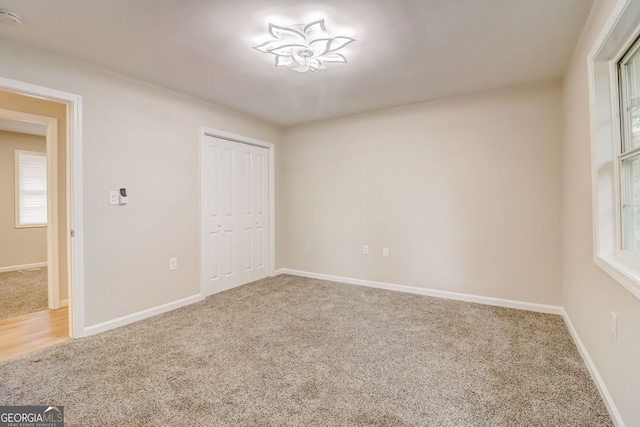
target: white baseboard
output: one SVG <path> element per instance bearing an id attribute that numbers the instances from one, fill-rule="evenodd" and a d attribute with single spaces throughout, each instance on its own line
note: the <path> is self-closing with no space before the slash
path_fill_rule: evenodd
<path id="1" fill-rule="evenodd" d="M 618 427 L 626 427 L 605 384 L 597 369 L 586 348 L 581 340 L 568 315 L 564 309 L 562 309 L 562 315 L 573 339 L 596 385 L 614 423 Z"/>
<path id="2" fill-rule="evenodd" d="M 448 299 L 511 308 L 550 314 L 562 315 L 564 310 L 559 306 L 548 305 L 496 298 L 447 291 L 437 290 L 380 282 L 314 273 L 288 269 L 278 269 L 274 275 L 288 274 L 298 276 L 362 286 L 395 291 Z"/>
<path id="3" fill-rule="evenodd" d="M 148 309 L 91 326 L 85 327 L 82 336 L 86 337 L 129 324 L 142 320 L 179 308 L 201 301 L 205 298 L 201 293 L 196 295 L 172 302 Z"/>
<path id="4" fill-rule="evenodd" d="M 25 270 L 44 267 L 47 267 L 48 263 L 46 262 L 42 262 L 40 263 L 36 263 L 20 265 L 12 266 L 0 267 L 0 273 L 3 272 L 16 271 L 21 270 Z"/>
<path id="5" fill-rule="evenodd" d="M 69 305 L 68 299 L 64 299 L 66 300 L 60 300 L 60 307 L 65 307 Z"/>

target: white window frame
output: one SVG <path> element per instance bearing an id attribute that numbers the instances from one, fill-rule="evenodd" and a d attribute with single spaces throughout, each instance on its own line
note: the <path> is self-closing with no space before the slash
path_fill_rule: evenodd
<path id="1" fill-rule="evenodd" d="M 618 64 L 640 33 L 640 0 L 620 0 L 615 6 L 612 13 L 592 48 L 588 57 L 591 124 L 591 142 L 594 240 L 594 263 L 615 279 L 632 294 L 640 299 L 640 255 L 623 249 L 621 224 L 622 218 L 620 160 L 625 157 L 622 152 L 622 139 Z"/>
<path id="2" fill-rule="evenodd" d="M 39 223 L 21 223 L 21 198 L 22 194 L 20 188 L 20 179 L 21 175 L 20 170 L 20 156 L 25 155 L 43 157 L 45 161 L 45 180 L 47 180 L 48 173 L 47 172 L 47 157 L 46 153 L 20 150 L 15 150 L 15 228 L 38 228 L 47 227 L 47 222 Z M 45 214 L 48 220 L 48 213 L 47 206 L 45 203 Z M 45 197 L 49 197 L 48 196 L 45 189 Z"/>

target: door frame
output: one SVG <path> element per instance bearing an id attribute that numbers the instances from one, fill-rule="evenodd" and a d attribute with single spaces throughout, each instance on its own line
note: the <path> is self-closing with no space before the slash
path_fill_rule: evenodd
<path id="1" fill-rule="evenodd" d="M 0 118 L 21 122 L 26 122 L 44 125 L 46 129 L 45 141 L 46 145 L 47 189 L 47 257 L 48 309 L 59 309 L 61 304 L 60 297 L 58 266 L 59 268 L 58 245 L 59 232 L 58 227 L 58 182 L 57 153 L 58 141 L 57 136 L 58 122 L 57 118 L 4 109 L 0 109 Z"/>
<path id="2" fill-rule="evenodd" d="M 272 143 L 217 129 L 204 126 L 201 126 L 200 130 L 199 147 L 199 164 L 202 164 L 202 149 L 204 141 L 208 137 L 212 137 L 234 142 L 265 148 L 268 150 L 268 198 L 269 208 L 268 213 L 269 217 L 268 222 L 267 269 L 268 276 L 273 277 L 275 270 L 275 145 Z M 202 240 L 203 225 L 202 220 L 202 170 L 200 170 L 199 181 L 199 214 L 200 228 L 199 239 Z M 203 251 L 202 246 L 202 241 L 200 241 L 199 271 L 200 279 L 200 292 L 202 296 L 207 296 L 202 271 L 203 267 L 202 262 Z"/>
<path id="3" fill-rule="evenodd" d="M 0 76 L 0 89 L 17 94 L 39 98 L 66 104 L 67 108 L 67 135 L 66 148 L 67 166 L 66 170 L 67 214 L 66 222 L 69 232 L 65 237 L 67 244 L 68 296 L 69 312 L 69 335 L 73 338 L 80 338 L 85 336 L 84 325 L 84 274 L 83 241 L 82 176 L 82 96 L 6 78 Z"/>

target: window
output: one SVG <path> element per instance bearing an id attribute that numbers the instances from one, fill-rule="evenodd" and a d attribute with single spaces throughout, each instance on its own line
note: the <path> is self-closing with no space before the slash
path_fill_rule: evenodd
<path id="1" fill-rule="evenodd" d="M 637 39 L 628 52 L 618 63 L 619 89 L 621 132 L 619 163 L 621 204 L 621 235 L 622 249 L 630 252 L 636 256 L 640 256 L 640 49 L 640 43 Z"/>
<path id="2" fill-rule="evenodd" d="M 46 154 L 42 153 L 22 151 L 16 151 L 16 227 L 39 227 L 47 225 L 47 169 Z"/>
<path id="3" fill-rule="evenodd" d="M 619 0 L 590 53 L 588 59 L 591 120 L 591 147 L 594 211 L 594 262 L 638 298 L 640 298 L 640 37 L 640 2 L 630 2 L 626 0 Z"/>

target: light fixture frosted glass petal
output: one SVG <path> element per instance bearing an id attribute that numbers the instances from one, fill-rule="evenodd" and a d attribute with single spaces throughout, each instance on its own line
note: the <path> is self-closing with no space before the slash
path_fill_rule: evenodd
<path id="1" fill-rule="evenodd" d="M 283 27 L 271 24 L 269 26 L 269 33 L 275 38 L 280 39 L 284 39 L 289 38 L 306 40 L 306 37 L 304 33 L 300 31 L 290 27 Z"/>
<path id="2" fill-rule="evenodd" d="M 306 45 L 292 44 L 287 44 L 268 51 L 268 52 L 278 56 L 293 56 L 296 51 L 303 50 L 307 50 L 309 49 Z"/>
<path id="3" fill-rule="evenodd" d="M 303 31 L 307 37 L 315 35 L 322 37 L 327 35 L 328 32 L 325 26 L 324 20 L 319 20 L 309 24 L 304 27 Z"/>
<path id="4" fill-rule="evenodd" d="M 292 57 L 282 56 L 276 56 L 275 59 L 275 66 L 284 66 L 289 67 L 294 66 L 294 61 Z"/>
<path id="5" fill-rule="evenodd" d="M 322 65 L 319 59 L 315 58 L 311 58 L 307 60 L 307 64 L 310 69 L 313 70 L 318 70 L 321 66 Z"/>
<path id="6" fill-rule="evenodd" d="M 351 37 L 341 36 L 332 37 L 327 30 L 323 19 L 304 25 L 280 26 L 273 24 L 269 24 L 268 30 L 273 39 L 251 47 L 261 52 L 274 55 L 275 59 L 274 65 L 287 67 L 297 72 L 315 71 L 326 68 L 324 63 L 347 63 L 346 56 L 335 52 L 357 40 Z"/>
<path id="7" fill-rule="evenodd" d="M 322 56 L 321 59 L 324 62 L 326 62 L 347 63 L 347 58 L 342 55 L 337 53 L 331 52 Z"/>
<path id="8" fill-rule="evenodd" d="M 310 44 L 309 42 L 309 46 L 314 53 L 314 57 L 321 56 L 328 52 L 332 43 L 332 39 L 324 38 L 326 39 L 321 39 L 313 40 Z"/>
<path id="9" fill-rule="evenodd" d="M 341 36 L 333 38 L 330 49 L 331 52 L 334 52 L 338 50 L 355 41 L 356 41 L 356 39 L 349 37 L 344 37 Z"/>
<path id="10" fill-rule="evenodd" d="M 259 45 L 253 46 L 253 48 L 257 50 L 265 53 L 269 53 L 270 51 L 286 45 L 291 44 L 290 41 L 286 40 L 277 39 L 275 40 L 270 40 L 266 42 Z"/>

